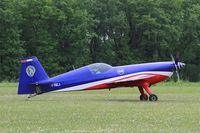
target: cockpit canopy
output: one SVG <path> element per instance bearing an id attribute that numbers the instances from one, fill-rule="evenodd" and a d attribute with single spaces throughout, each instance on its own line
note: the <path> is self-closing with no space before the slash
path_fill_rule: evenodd
<path id="1" fill-rule="evenodd" d="M 104 63 L 93 63 L 95 64 L 88 65 L 89 70 L 94 74 L 100 74 L 109 70 L 112 69 L 112 66 Z"/>

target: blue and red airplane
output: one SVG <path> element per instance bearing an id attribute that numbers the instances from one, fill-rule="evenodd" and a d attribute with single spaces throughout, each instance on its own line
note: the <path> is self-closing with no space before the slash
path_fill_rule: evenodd
<path id="1" fill-rule="evenodd" d="M 170 61 L 162 62 L 148 63 L 119 66 L 111 67 L 113 66 L 103 63 L 96 63 L 85 66 L 59 75 L 51 78 L 49 78 L 36 56 L 21 59 L 21 69 L 18 90 L 18 95 L 25 94 L 30 94 L 28 98 L 41 94 L 49 92 L 56 92 L 71 91 L 86 90 L 109 89 L 119 87 L 133 87 L 137 86 L 141 94 L 139 99 L 146 102 L 149 98 L 149 101 L 157 101 L 158 97 L 150 91 L 150 86 L 154 84 L 167 79 L 172 76 L 174 69 L 177 73 L 177 71 L 185 66 L 185 64 L 174 60 Z"/>

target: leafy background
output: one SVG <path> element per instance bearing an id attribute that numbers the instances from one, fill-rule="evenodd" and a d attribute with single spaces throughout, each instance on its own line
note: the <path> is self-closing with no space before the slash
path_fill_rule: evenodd
<path id="1" fill-rule="evenodd" d="M 179 55 L 181 61 L 186 63 L 187 67 L 181 73 L 181 79 L 191 81 L 200 81 L 200 1 L 198 0 L 119 0 L 86 0 L 82 1 L 78 0 L 0 0 L 0 81 L 17 81 L 19 77 L 20 62 L 20 58 L 31 56 L 37 56 L 43 65 L 50 77 L 73 69 L 73 65 L 76 68 L 95 62 L 104 62 L 113 65 L 122 65 L 147 62 L 156 61 L 170 60 L 170 54 Z"/>

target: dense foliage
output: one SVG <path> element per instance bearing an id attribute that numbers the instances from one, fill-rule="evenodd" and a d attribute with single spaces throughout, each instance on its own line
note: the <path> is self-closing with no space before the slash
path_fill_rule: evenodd
<path id="1" fill-rule="evenodd" d="M 181 59 L 187 66 L 182 73 L 182 79 L 192 81 L 200 81 L 200 0 L 108 0 L 40 0 L 0 0 L 0 81 L 6 80 L 10 81 L 18 79 L 20 63 L 20 58 L 34 55 L 38 57 L 41 62 L 50 76 L 65 72 L 71 69 L 95 62 L 105 62 L 114 65 L 121 65 L 155 61 L 171 60 L 170 54 L 179 55 Z"/>

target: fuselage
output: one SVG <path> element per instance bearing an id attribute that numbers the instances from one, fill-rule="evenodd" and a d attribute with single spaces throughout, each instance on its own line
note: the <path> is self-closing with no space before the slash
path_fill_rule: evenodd
<path id="1" fill-rule="evenodd" d="M 154 84 L 167 79 L 167 78 L 171 77 L 176 66 L 175 66 L 174 62 L 170 61 L 166 61 L 168 62 L 163 62 L 147 63 L 130 65 L 120 66 L 113 67 L 107 64 L 103 63 L 97 63 L 82 67 L 60 75 L 36 83 L 40 85 L 43 92 L 49 92 L 51 91 L 56 92 L 64 91 L 87 90 L 99 89 L 112 88 L 121 87 L 123 86 L 128 87 L 139 86 L 144 82 L 149 84 L 150 85 Z M 178 62 L 178 67 L 183 67 L 185 63 Z"/>

